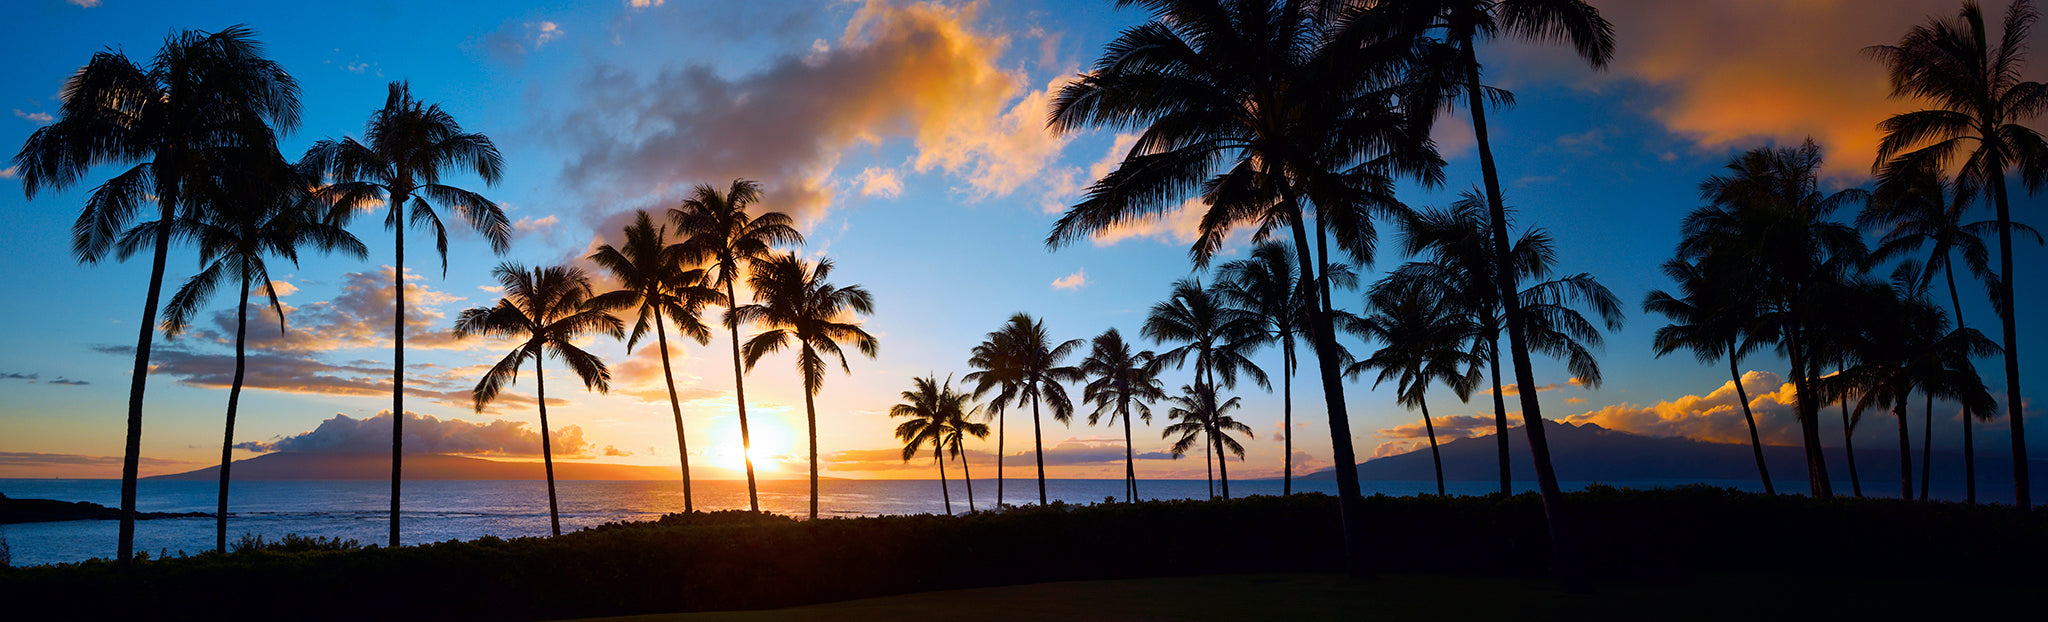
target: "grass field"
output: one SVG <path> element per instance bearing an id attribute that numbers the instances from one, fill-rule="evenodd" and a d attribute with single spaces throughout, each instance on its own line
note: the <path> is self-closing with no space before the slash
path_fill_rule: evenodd
<path id="1" fill-rule="evenodd" d="M 1817 619 L 1954 619 L 1960 615 L 2038 611 L 2047 603 L 2025 590 L 1963 584 L 1923 584 L 1762 575 L 1706 577 L 1679 585 L 1604 583 L 1591 595 L 1565 594 L 1542 582 L 1516 579 L 1405 575 L 1355 581 L 1338 574 L 1258 574 L 1052 583 L 930 592 L 773 610 L 668 614 L 591 619 L 583 622 L 736 622 L 799 620 L 872 620 L 896 622 L 925 619 L 1020 620 L 1418 620 L 1422 619 L 1529 620 L 1631 619 L 1636 620 Z"/>

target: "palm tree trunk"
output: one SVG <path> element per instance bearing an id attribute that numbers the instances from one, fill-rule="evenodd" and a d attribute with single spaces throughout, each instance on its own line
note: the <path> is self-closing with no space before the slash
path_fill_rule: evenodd
<path id="1" fill-rule="evenodd" d="M 1430 444 L 1432 458 L 1436 477 L 1437 495 L 1441 497 L 1446 496 L 1445 481 L 1438 443 L 1433 430 L 1433 423 L 1427 407 L 1426 400 L 1419 400 L 1425 424 L 1425 428 Z"/>
<path id="2" fill-rule="evenodd" d="M 1527 389 L 1535 387 L 1522 320 L 1523 311 L 1508 267 L 1512 265 L 1507 244 L 1508 234 L 1498 174 L 1491 149 L 1485 120 L 1480 78 L 1473 40 L 1468 37 L 1463 41 L 1468 78 L 1466 90 L 1489 206 L 1496 285 L 1500 293 L 1504 320 L 1507 325 L 1517 386 Z M 1550 458 L 1539 401 L 1534 390 L 1519 390 L 1518 394 L 1549 530 L 1559 580 L 1568 590 L 1581 591 L 1587 589 L 1578 561 L 1576 548 L 1568 529 L 1567 514 Z"/>
<path id="3" fill-rule="evenodd" d="M 1214 447 L 1220 485 L 1223 499 L 1228 501 L 1231 497 L 1228 486 L 1227 463 L 1228 454 L 1221 442 L 1221 433 L 1220 426 L 1212 425 L 1211 442 Z"/>
<path id="4" fill-rule="evenodd" d="M 942 499 L 943 499 L 946 511 L 949 516 L 953 514 L 950 504 L 950 492 L 947 486 L 946 474 L 943 462 L 943 450 L 942 443 L 935 442 L 934 452 L 941 480 Z"/>
<path id="5" fill-rule="evenodd" d="M 1501 380 L 1497 330 L 1493 335 L 1488 337 L 1490 357 L 1492 385 L 1492 395 L 1495 411 L 1496 439 L 1499 468 L 1500 489 L 1503 496 L 1512 496 L 1511 471 L 1511 456 L 1508 432 L 1508 423 Z"/>
<path id="6" fill-rule="evenodd" d="M 541 428 L 541 440 L 548 493 L 552 533 L 555 537 L 561 535 L 558 504 L 552 460 L 550 430 L 547 414 L 542 363 L 544 358 L 536 347 L 535 366 L 535 377 Z"/>
<path id="7" fill-rule="evenodd" d="M 1844 452 L 1846 459 L 1852 486 L 1852 494 L 1857 498 L 1864 498 L 1860 486 L 1860 477 L 1857 470 L 1853 445 L 1853 430 L 1846 395 L 1841 403 L 1841 409 L 1845 440 L 1845 448 Z"/>
<path id="8" fill-rule="evenodd" d="M 161 289 L 167 261 L 170 228 L 169 224 L 176 212 L 176 198 L 167 196 L 162 199 L 160 223 L 155 235 L 151 277 L 146 296 L 132 371 L 125 439 L 121 491 L 121 516 L 117 539 L 118 561 L 124 571 L 132 565 L 136 512 L 136 498 L 139 473 L 139 460 L 144 396 Z"/>
<path id="9" fill-rule="evenodd" d="M 1758 430 L 1742 380 L 1737 359 L 1733 354 L 1734 348 L 1730 347 L 1729 365 L 1731 373 L 1752 442 L 1753 453 L 1766 494 L 1775 496 L 1774 486 L 1769 474 Z"/>
<path id="10" fill-rule="evenodd" d="M 807 386 L 804 391 L 806 408 L 810 482 L 810 495 L 809 518 L 813 520 L 817 519 L 818 513 L 819 487 L 819 468 L 817 444 L 817 432 L 813 390 Z M 807 344 L 804 349 L 810 350 Z"/>
<path id="11" fill-rule="evenodd" d="M 241 281 L 241 287 L 237 318 L 237 330 L 235 352 L 235 368 L 226 413 L 221 465 L 219 470 L 218 503 L 216 518 L 216 550 L 226 554 L 227 521 L 230 475 L 232 460 L 233 434 L 240 394 L 244 383 L 246 366 L 246 339 L 249 281 L 249 274 L 244 269 Z"/>
<path id="12" fill-rule="evenodd" d="M 1343 546 L 1342 554 L 1347 573 L 1355 577 L 1370 575 L 1358 550 L 1363 540 L 1358 532 L 1363 510 L 1356 461 L 1342 387 L 1343 380 L 1338 365 L 1341 355 L 1334 338 L 1334 327 L 1331 314 L 1323 312 L 1321 305 L 1311 300 L 1308 325 L 1311 340 L 1315 348 L 1318 372 L 1325 400 L 1338 493 Z M 1292 215 L 1289 223 L 1294 237 L 1296 257 L 1310 257 L 1303 214 L 1291 183 L 1279 183 L 1282 198 Z M 1317 266 L 1306 260 L 1299 262 L 1303 289 L 1320 298 L 1316 275 Z"/>
<path id="13" fill-rule="evenodd" d="M 1906 396 L 1903 392 L 1898 397 L 1894 411 L 1898 424 L 1900 452 L 1901 483 L 1902 489 L 1901 500 L 1912 500 L 1913 496 L 1912 479 L 1912 463 L 1911 448 L 1908 432 L 1906 400 Z"/>
<path id="14" fill-rule="evenodd" d="M 1927 501 L 1929 493 L 1929 485 L 1928 481 L 1931 473 L 1931 432 L 1932 410 L 1932 393 L 1923 390 L 1925 405 L 1923 428 L 1923 435 L 1919 501 Z"/>
<path id="15" fill-rule="evenodd" d="M 998 503 L 995 509 L 999 510 L 1003 507 L 1004 491 L 1004 485 L 1005 433 L 1005 413 L 999 410 L 997 414 L 998 423 L 997 427 L 998 441 L 998 451 L 996 458 L 998 473 Z"/>
<path id="16" fill-rule="evenodd" d="M 1787 330 L 1788 351 L 1795 388 L 1795 404 L 1799 417 L 1809 478 L 1810 494 L 1817 499 L 1831 497 L 1831 485 L 1826 476 L 1824 456 L 1819 444 L 1818 406 L 1811 394 L 1812 378 L 1799 335 L 1801 331 L 1797 314 L 1788 314 L 1792 317 L 1787 323 L 1792 327 Z"/>
<path id="17" fill-rule="evenodd" d="M 1966 486 L 1966 502 L 1974 505 L 1976 501 L 1975 488 L 1974 447 L 1971 414 L 1966 407 L 1962 412 L 1963 424 L 1965 482 Z M 1952 259 L 1944 259 L 1944 272 L 1958 331 L 1966 327 L 1960 308 L 1960 302 L 1953 275 Z"/>
<path id="18" fill-rule="evenodd" d="M 1126 471 L 1127 497 L 1127 503 L 1134 502 L 1136 493 L 1136 484 L 1132 429 L 1127 404 L 1127 398 L 1120 401 L 1119 413 L 1123 421 L 1126 440 L 1126 451 L 1127 467 Z"/>
<path id="19" fill-rule="evenodd" d="M 961 450 L 960 462 L 963 469 L 963 477 L 965 484 L 971 513 L 976 511 L 972 486 L 972 482 L 970 464 L 971 460 L 965 450 Z"/>
<path id="20" fill-rule="evenodd" d="M 665 383 L 671 403 L 679 448 L 682 481 L 686 513 L 694 511 L 691 477 L 689 462 L 689 454 L 679 402 L 673 379 L 662 313 L 657 309 L 654 319 L 657 330 L 658 346 L 660 350 Z"/>
<path id="21" fill-rule="evenodd" d="M 395 548 L 400 546 L 401 496 L 404 409 L 403 405 L 405 316 L 404 275 L 405 266 L 404 233 L 406 228 L 403 208 L 409 197 L 405 191 L 393 191 L 388 198 L 392 201 L 390 208 L 394 210 L 395 252 L 394 295 L 395 300 L 394 333 L 392 432 L 392 467 L 388 547 Z"/>
<path id="22" fill-rule="evenodd" d="M 1033 429 L 1038 488 L 1041 506 L 1048 505 L 1045 479 L 1039 401 L 1037 391 L 1032 391 Z"/>
<path id="23" fill-rule="evenodd" d="M 1214 458 L 1214 453 L 1212 449 L 1212 443 L 1208 442 L 1210 439 L 1205 438 L 1203 443 L 1205 468 L 1205 480 L 1207 487 L 1208 499 L 1213 501 L 1217 498 L 1215 477 Z"/>
<path id="24" fill-rule="evenodd" d="M 731 305 L 736 305 L 735 290 L 732 277 L 728 275 L 726 286 L 728 301 L 727 323 L 731 338 L 737 409 L 743 447 L 742 453 L 747 480 L 750 511 L 760 512 L 757 483 L 751 449 L 750 429 L 745 405 L 743 376 L 744 372 L 741 366 L 740 342 L 738 338 L 736 318 L 732 316 Z"/>
<path id="25" fill-rule="evenodd" d="M 1292 454 L 1291 393 L 1291 376 L 1295 361 L 1292 335 L 1285 335 L 1283 339 L 1283 359 L 1282 363 L 1283 379 L 1283 439 L 1285 456 L 1283 460 L 1283 496 L 1291 495 Z"/>
<path id="26" fill-rule="evenodd" d="M 1996 300 L 2000 311 L 2007 394 L 2006 407 L 2009 420 L 2015 483 L 2015 505 L 2022 511 L 2031 510 L 2030 487 L 2018 362 L 2014 305 L 2014 267 L 2012 258 L 2011 221 L 2002 165 L 1992 167 L 1988 186 L 1994 194 L 1999 237 L 2000 263 L 1999 295 Z"/>

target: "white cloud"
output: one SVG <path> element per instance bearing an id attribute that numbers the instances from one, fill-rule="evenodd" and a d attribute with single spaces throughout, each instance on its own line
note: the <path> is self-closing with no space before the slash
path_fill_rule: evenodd
<path id="1" fill-rule="evenodd" d="M 13 109 L 14 116 L 39 124 L 47 124 L 54 120 L 53 116 L 44 112 L 35 112 L 31 113 L 18 109 Z"/>
<path id="2" fill-rule="evenodd" d="M 65 0 L 70 4 L 84 8 L 95 8 L 101 5 L 101 0 Z"/>
<path id="3" fill-rule="evenodd" d="M 870 167 L 863 170 L 854 180 L 863 196 L 891 199 L 899 197 L 903 191 L 903 181 L 899 173 L 895 169 L 880 167 Z"/>
<path id="4" fill-rule="evenodd" d="M 8 167 L 0 170 L 0 179 L 16 179 L 20 177 L 20 175 L 18 167 Z"/>

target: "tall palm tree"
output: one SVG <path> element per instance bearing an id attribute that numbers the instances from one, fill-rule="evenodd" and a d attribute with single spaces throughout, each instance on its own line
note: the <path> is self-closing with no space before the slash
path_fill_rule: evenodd
<path id="1" fill-rule="evenodd" d="M 971 395 L 953 391 L 948 380 L 942 383 L 934 377 L 913 378 L 913 389 L 900 393 L 904 402 L 890 407 L 890 417 L 909 417 L 895 429 L 895 437 L 906 442 L 902 459 L 907 462 L 926 445 L 930 446 L 940 474 L 942 494 L 947 512 L 951 516 L 950 494 L 946 483 L 944 458 L 950 445 L 952 455 L 965 460 L 960 445 L 963 433 L 972 434 L 978 426 L 979 436 L 986 437 L 987 431 L 985 424 L 969 423 Z"/>
<path id="2" fill-rule="evenodd" d="M 1997 287 L 1991 299 L 2001 319 L 2007 391 L 2006 402 L 2014 456 L 2016 505 L 2023 510 L 2031 507 L 2020 386 L 2013 297 L 2012 224 L 2006 176 L 2012 168 L 2031 195 L 2048 182 L 2048 143 L 2038 131 L 2022 124 L 2048 110 L 2048 88 L 2041 83 L 2020 80 L 2026 40 L 2039 15 L 2029 0 L 2015 0 L 2007 10 L 2000 39 L 1991 41 L 1980 6 L 1967 1 L 1953 20 L 1933 18 L 1907 32 L 1896 45 L 1872 46 L 1865 51 L 1887 65 L 1893 97 L 1931 100 L 1935 108 L 1896 115 L 1879 125 L 1884 132 L 1874 166 L 1884 180 L 1902 179 L 1926 170 L 1946 170 L 1960 162 L 1956 184 L 1958 197 L 1982 197 L 1995 208 L 2000 250 Z"/>
<path id="3" fill-rule="evenodd" d="M 972 420 L 980 413 L 980 406 L 967 407 L 963 405 L 972 398 L 971 394 L 961 395 L 963 409 L 953 413 L 955 415 L 949 422 L 947 435 L 940 440 L 944 443 L 946 454 L 952 456 L 961 464 L 967 494 L 970 512 L 977 511 L 975 506 L 969 457 L 964 445 L 967 436 L 985 440 L 990 432 L 989 427 L 984 423 Z"/>
<path id="4" fill-rule="evenodd" d="M 1074 408 L 1063 384 L 1085 379 L 1080 368 L 1061 364 L 1083 345 L 1082 340 L 1076 339 L 1055 343 L 1049 337 L 1042 321 L 1035 321 L 1026 313 L 1017 313 L 973 350 L 969 364 L 978 370 L 963 377 L 963 381 L 976 383 L 975 398 L 996 391 L 987 407 L 997 416 L 998 452 L 998 508 L 1003 500 L 1003 414 L 1011 404 L 1031 403 L 1034 443 L 1040 504 L 1048 504 L 1045 482 L 1040 410 L 1042 401 L 1051 407 L 1053 418 L 1063 423 L 1070 421 Z"/>
<path id="5" fill-rule="evenodd" d="M 119 236 L 153 198 L 163 224 L 189 219 L 200 207 L 185 200 L 186 188 L 209 177 L 231 174 L 206 157 L 210 151 L 222 148 L 276 149 L 273 129 L 288 132 L 298 124 L 298 85 L 278 63 L 265 59 L 251 29 L 237 25 L 215 32 L 188 30 L 171 33 L 150 63 L 141 67 L 117 50 L 97 53 L 64 84 L 59 118 L 33 132 L 13 159 L 26 197 L 32 200 L 42 189 L 62 190 L 78 183 L 94 165 L 134 163 L 93 190 L 73 227 L 73 254 L 80 263 L 95 264 L 104 259 Z M 150 243 L 152 263 L 131 374 L 122 473 L 118 558 L 124 568 L 132 561 L 143 400 L 167 256 L 174 227 L 158 227 Z"/>
<path id="6" fill-rule="evenodd" d="M 1598 388 L 1603 377 L 1593 350 L 1604 342 L 1599 328 L 1618 329 L 1623 319 L 1618 299 L 1592 276 L 1582 273 L 1551 279 L 1556 267 L 1555 241 L 1541 229 L 1525 231 L 1513 241 L 1507 270 L 1497 268 L 1482 198 L 1468 192 L 1446 210 L 1420 210 L 1402 222 L 1401 242 L 1408 255 L 1422 259 L 1404 264 L 1376 287 L 1385 290 L 1420 288 L 1430 298 L 1445 301 L 1475 327 L 1470 353 L 1487 361 L 1491 371 L 1497 446 L 1502 494 L 1512 494 L 1507 439 L 1507 413 L 1502 381 L 1500 336 L 1510 324 L 1498 284 L 1501 272 L 1507 274 L 1522 313 L 1519 323 L 1528 345 L 1537 352 L 1564 360 L 1567 370 L 1587 388 Z M 1599 326 L 1587 318 L 1582 308 L 1600 320 Z"/>
<path id="7" fill-rule="evenodd" d="M 1756 321 L 1758 310 L 1754 300 L 1747 296 L 1749 285 L 1728 267 L 1673 259 L 1663 265 L 1664 274 L 1678 285 L 1679 296 L 1653 289 L 1646 297 L 1642 306 L 1644 311 L 1665 316 L 1671 323 L 1659 328 L 1653 336 L 1653 349 L 1659 358 L 1681 349 L 1690 350 L 1701 363 L 1710 363 L 1725 357 L 1750 436 L 1753 454 L 1766 495 L 1775 495 L 1775 488 L 1768 471 L 1757 426 L 1742 379 L 1740 360 L 1763 344 L 1745 328 Z"/>
<path id="8" fill-rule="evenodd" d="M 1456 302 L 1432 297 L 1419 288 L 1400 288 L 1398 282 L 1382 282 L 1391 287 L 1377 288 L 1367 300 L 1371 314 L 1356 323 L 1355 331 L 1368 339 L 1383 344 L 1375 353 L 1347 368 L 1347 375 L 1357 376 L 1377 369 L 1374 387 L 1388 380 L 1395 380 L 1398 403 L 1421 409 L 1431 450 L 1439 497 L 1446 494 L 1440 453 L 1426 401 L 1428 386 L 1441 382 L 1463 401 L 1467 399 L 1481 380 L 1484 360 L 1466 348 L 1477 325 L 1451 308 Z"/>
<path id="9" fill-rule="evenodd" d="M 1171 448 L 1171 455 L 1176 459 L 1182 456 L 1198 441 L 1204 444 L 1205 455 L 1213 455 L 1216 468 L 1216 479 L 1221 482 L 1222 498 L 1229 499 L 1227 468 L 1227 455 L 1236 455 L 1241 461 L 1246 453 L 1240 442 L 1228 435 L 1232 432 L 1253 435 L 1252 429 L 1227 414 L 1240 406 L 1240 398 L 1236 397 L 1220 402 L 1213 386 L 1201 388 L 1183 384 L 1181 395 L 1169 396 L 1169 419 L 1179 421 L 1162 430 L 1162 438 L 1177 438 Z"/>
<path id="10" fill-rule="evenodd" d="M 1250 258 L 1226 263 L 1220 268 L 1219 293 L 1227 303 L 1251 313 L 1263 324 L 1262 331 L 1267 341 L 1279 344 L 1282 352 L 1283 436 L 1283 495 L 1291 494 L 1292 464 L 1292 404 L 1291 379 L 1297 363 L 1294 345 L 1301 335 L 1310 293 L 1303 290 L 1292 251 L 1285 244 L 1269 242 L 1255 247 Z M 1325 278 L 1332 273 L 1326 268 Z"/>
<path id="11" fill-rule="evenodd" d="M 1371 17 L 1362 3 L 1330 3 L 1313 0 L 1226 2 L 1219 0 L 1130 0 L 1150 10 L 1153 19 L 1122 31 L 1088 72 L 1062 88 L 1051 106 L 1049 125 L 1056 134 L 1103 126 L 1142 133 L 1118 167 L 1098 181 L 1060 219 L 1046 240 L 1049 246 L 1062 246 L 1117 225 L 1178 208 L 1187 197 L 1200 196 L 1206 209 L 1191 259 L 1204 265 L 1234 228 L 1254 227 L 1256 241 L 1289 234 L 1302 265 L 1315 268 L 1330 264 L 1327 239 L 1334 233 L 1341 248 L 1357 259 L 1370 259 L 1374 237 L 1370 215 L 1393 207 L 1390 174 L 1402 174 L 1432 185 L 1441 181 L 1441 164 L 1426 136 L 1427 111 L 1407 109 L 1417 100 L 1401 94 L 1400 82 L 1415 45 L 1409 40 L 1372 36 L 1373 28 L 1338 29 L 1333 26 Z M 1317 269 L 1302 269 L 1302 289 L 1314 292 L 1305 328 L 1316 353 L 1336 471 L 1347 570 L 1361 574 L 1360 497 L 1349 424 L 1329 296 Z"/>
<path id="12" fill-rule="evenodd" d="M 734 285 L 742 278 L 742 270 L 751 269 L 771 258 L 773 246 L 780 244 L 801 244 L 804 237 L 793 228 L 794 220 L 780 211 L 752 215 L 747 210 L 762 198 L 759 183 L 736 178 L 725 193 L 708 184 L 697 185 L 689 198 L 670 210 L 669 215 L 679 235 L 686 238 L 680 243 L 686 262 L 707 264 L 708 280 L 712 287 L 724 287 L 728 309 L 724 322 L 731 335 L 737 411 L 742 439 L 742 454 L 747 478 L 750 509 L 759 512 L 758 490 L 751 448 L 751 438 L 744 394 L 741 347 L 738 332 L 739 322 L 734 308 L 738 303 Z"/>
<path id="13" fill-rule="evenodd" d="M 390 83 L 385 104 L 366 123 L 364 144 L 351 137 L 315 142 L 302 159 L 303 166 L 334 181 L 319 192 L 334 204 L 333 220 L 344 223 L 364 208 L 386 205 L 384 226 L 394 232 L 393 420 L 389 547 L 400 545 L 400 489 L 402 469 L 404 407 L 405 279 L 405 233 L 408 226 L 422 226 L 433 233 L 445 276 L 447 261 L 447 232 L 433 204 L 452 210 L 483 236 L 500 255 L 509 248 L 511 225 L 498 204 L 472 191 L 443 183 L 444 174 L 459 171 L 473 172 L 487 184 L 495 184 L 503 169 L 502 157 L 488 136 L 467 132 L 438 104 L 428 105 L 414 98 L 406 81 Z"/>
<path id="14" fill-rule="evenodd" d="M 1795 148 L 1757 148 L 1731 158 L 1726 172 L 1701 183 L 1701 195 L 1710 205 L 1693 210 L 1685 220 L 1677 253 L 1680 259 L 1727 262 L 1746 275 L 1763 311 L 1751 330 L 1784 353 L 1790 364 L 1808 470 L 1810 493 L 1819 498 L 1833 495 L 1819 439 L 1817 379 L 1829 358 L 1827 340 L 1834 332 L 1815 328 L 1831 313 L 1833 296 L 1844 292 L 1846 277 L 1862 267 L 1867 253 L 1856 230 L 1831 219 L 1833 213 L 1848 204 L 1863 201 L 1868 194 L 1854 188 L 1826 194 L 1820 190 L 1818 172 L 1822 160 L 1820 148 L 1810 140 Z"/>
<path id="15" fill-rule="evenodd" d="M 307 190 L 311 186 L 272 149 L 241 149 L 225 152 L 237 156 L 225 164 L 243 174 L 222 176 L 200 187 L 187 187 L 187 200 L 209 206 L 197 219 L 169 225 L 185 229 L 183 235 L 197 240 L 203 269 L 183 284 L 166 305 L 163 328 L 167 336 L 180 335 L 223 281 L 239 284 L 235 344 L 235 368 L 228 398 L 219 480 L 216 520 L 216 549 L 226 552 L 228 496 L 235 422 L 246 370 L 246 340 L 250 293 L 258 286 L 268 296 L 282 332 L 285 328 L 285 312 L 267 268 L 266 254 L 296 262 L 302 245 L 363 259 L 368 252 L 361 242 L 342 228 L 321 221 Z M 150 226 L 140 226 L 124 239 L 122 252 L 148 244 Z"/>
<path id="16" fill-rule="evenodd" d="M 1193 391 L 1213 403 L 1220 388 L 1234 387 L 1240 372 L 1263 388 L 1270 387 L 1266 374 L 1249 359 L 1250 353 L 1265 342 L 1260 319 L 1251 313 L 1221 304 L 1217 288 L 1206 288 L 1195 278 L 1177 280 L 1169 299 L 1153 305 L 1142 328 L 1145 336 L 1160 344 L 1177 343 L 1182 345 L 1158 354 L 1159 365 L 1172 364 L 1177 370 L 1192 360 L 1196 371 Z M 1224 455 L 1220 433 L 1208 436 L 1218 460 Z"/>
<path id="17" fill-rule="evenodd" d="M 1477 49 L 1481 42 L 1505 37 L 1532 43 L 1567 43 L 1580 58 L 1595 69 L 1605 69 L 1615 50 L 1613 26 L 1592 6 L 1581 0 L 1394 0 L 1383 5 L 1405 32 L 1418 38 L 1438 37 L 1437 63 L 1427 63 L 1417 74 L 1421 100 L 1441 100 L 1443 110 L 1449 111 L 1462 96 L 1472 124 L 1485 190 L 1494 259 L 1500 266 L 1510 263 L 1510 234 L 1499 174 L 1491 145 L 1485 110 L 1490 96 L 1495 103 L 1512 102 L 1512 96 L 1484 85 Z M 1518 393 L 1554 547 L 1560 561 L 1559 573 L 1566 583 L 1576 587 L 1580 580 L 1570 546 L 1558 532 L 1564 513 L 1543 430 L 1540 403 L 1534 391 L 1524 390 Z M 1517 383 L 1521 388 L 1535 387 L 1520 302 L 1514 293 L 1519 290 L 1504 271 L 1496 275 Z"/>
<path id="18" fill-rule="evenodd" d="M 522 340 L 516 348 L 487 372 L 473 390 L 474 409 L 481 413 L 518 374 L 525 361 L 532 360 L 540 420 L 540 437 L 547 481 L 552 534 L 561 535 L 543 371 L 544 352 L 566 363 L 587 388 L 603 393 L 609 390 L 611 375 L 603 361 L 574 344 L 575 339 L 595 333 L 623 339 L 623 322 L 589 302 L 594 295 L 587 276 L 580 268 L 559 266 L 530 269 L 506 262 L 493 270 L 505 294 L 495 305 L 464 310 L 459 314 L 454 329 L 457 339 L 478 335 Z"/>
<path id="19" fill-rule="evenodd" d="M 1137 489 L 1131 420 L 1134 406 L 1137 415 L 1148 423 L 1152 420 L 1149 404 L 1165 397 L 1162 385 L 1157 379 L 1159 369 L 1152 351 L 1134 352 L 1116 328 L 1110 328 L 1093 339 L 1090 353 L 1078 366 L 1084 376 L 1092 378 L 1083 389 L 1083 401 L 1097 405 L 1087 421 L 1092 427 L 1106 414 L 1113 425 L 1119 418 L 1123 420 L 1126 443 L 1126 501 L 1135 501 Z"/>
<path id="20" fill-rule="evenodd" d="M 819 472 L 815 396 L 822 388 L 829 356 L 837 358 L 845 372 L 851 373 L 841 342 L 850 342 L 860 353 L 872 358 L 878 354 L 879 342 L 856 323 L 846 321 L 852 314 L 873 315 L 873 296 L 861 285 L 837 286 L 827 281 L 835 265 L 827 258 L 811 265 L 791 253 L 774 256 L 754 265 L 748 281 L 756 303 L 733 309 L 732 323 L 755 322 L 768 328 L 746 341 L 741 350 L 748 370 L 764 357 L 794 344 L 798 348 L 797 369 L 803 380 L 810 467 L 810 518 L 817 518 Z"/>
<path id="21" fill-rule="evenodd" d="M 621 289 L 594 297 L 593 304 L 609 309 L 637 308 L 637 315 L 627 342 L 628 352 L 645 335 L 650 324 L 654 327 L 677 435 L 686 512 L 694 511 L 688 448 L 683 421 L 670 363 L 664 318 L 675 323 L 680 333 L 702 345 L 708 343 L 712 333 L 701 317 L 703 307 L 709 304 L 728 305 L 725 295 L 705 285 L 704 269 L 685 269 L 679 246 L 669 244 L 666 239 L 667 227 L 656 227 L 645 210 L 638 212 L 634 223 L 624 228 L 624 246 L 601 245 L 588 259 L 611 274 L 621 284 Z"/>

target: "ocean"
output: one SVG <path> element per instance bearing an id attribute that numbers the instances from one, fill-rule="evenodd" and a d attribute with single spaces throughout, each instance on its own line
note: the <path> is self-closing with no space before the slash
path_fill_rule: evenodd
<path id="1" fill-rule="evenodd" d="M 230 496 L 229 543 L 246 534 L 273 540 L 288 534 L 353 539 L 365 544 L 383 544 L 388 536 L 389 481 L 251 481 L 233 483 Z M 544 481 L 410 481 L 405 483 L 402 534 L 405 545 L 490 536 L 508 537 L 547 536 L 550 522 Z M 676 481 L 561 481 L 557 483 L 564 533 L 615 521 L 651 520 L 683 509 L 682 484 Z M 118 522 L 111 519 L 0 525 L 16 566 L 74 562 L 114 556 Z M 947 511 L 936 480 L 823 480 L 820 485 L 820 517 L 939 514 Z M 136 549 L 154 555 L 196 554 L 213 548 L 216 521 L 211 516 L 138 521 Z M 9 497 L 85 501 L 118 508 L 119 480 L 0 479 L 0 492 Z M 144 512 L 212 512 L 217 504 L 217 482 L 145 480 L 139 483 L 137 507 Z M 1048 498 L 1069 503 L 1099 503 L 1112 496 L 1122 500 L 1124 480 L 1048 479 Z M 801 480 L 764 480 L 759 483 L 763 511 L 801 517 L 808 513 L 808 483 Z M 747 508 L 745 481 L 696 481 L 693 492 L 696 509 L 706 511 Z M 1209 484 L 1202 480 L 1140 480 L 1141 499 L 1206 498 Z M 1434 481 L 1364 481 L 1365 494 L 1410 495 L 1435 492 Z M 1037 502 L 1036 481 L 1027 479 L 1006 479 L 1004 501 L 1014 505 Z M 1614 486 L 1643 488 L 1700 483 L 1751 490 L 1761 488 L 1754 481 L 1658 482 L 1602 482 Z M 1279 480 L 1231 481 L 1232 496 L 1281 493 Z M 1446 483 L 1450 494 L 1485 494 L 1497 490 L 1497 481 L 1455 481 Z M 993 479 L 974 480 L 974 507 L 985 510 L 994 500 L 996 487 Z M 968 510 L 967 485 L 954 479 L 948 485 L 954 513 Z M 1295 490 L 1335 493 L 1334 480 L 1295 480 Z M 1561 482 L 1568 489 L 1584 488 L 1589 482 Z"/>

